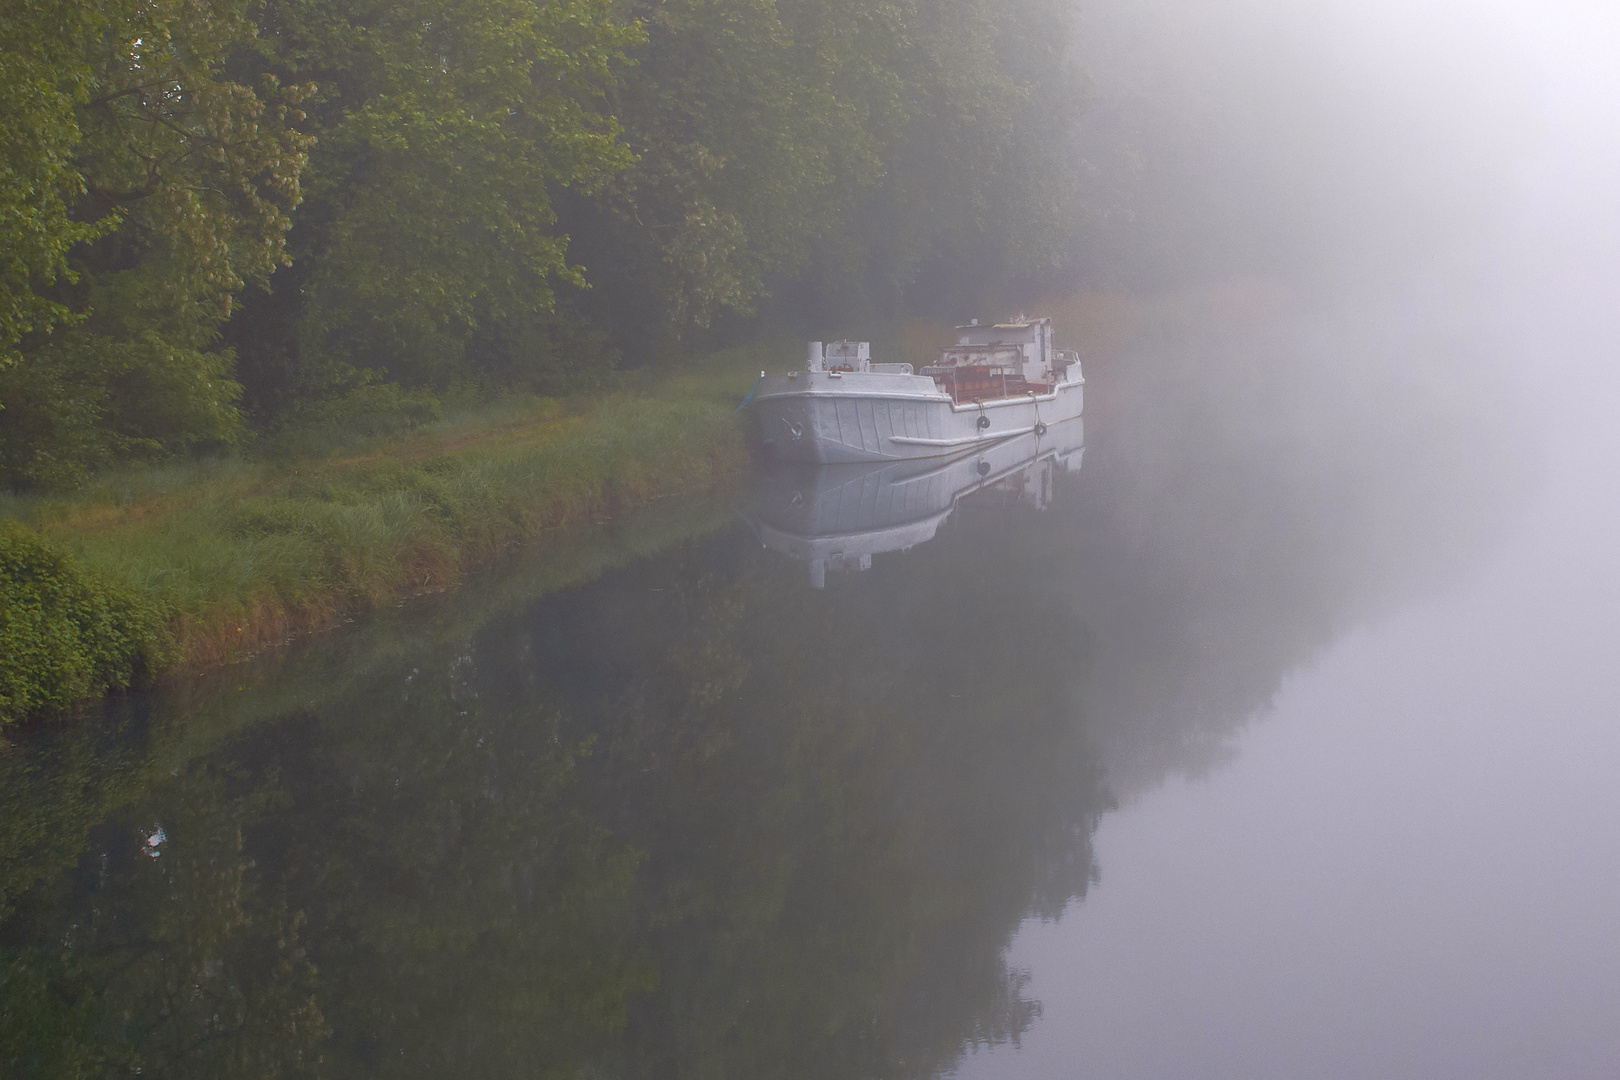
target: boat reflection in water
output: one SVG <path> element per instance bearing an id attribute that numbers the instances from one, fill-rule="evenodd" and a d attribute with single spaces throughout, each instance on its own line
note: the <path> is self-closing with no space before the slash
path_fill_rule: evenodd
<path id="1" fill-rule="evenodd" d="M 809 563 L 811 586 L 823 589 L 827 570 L 868 569 L 875 554 L 906 550 L 930 540 L 963 501 L 1003 506 L 1020 505 L 1042 510 L 1051 502 L 1056 476 L 1079 470 L 1084 449 L 1083 419 L 1077 418 L 1049 426 L 1043 438 L 1028 432 L 956 457 L 859 464 L 774 467 L 763 477 L 750 520 L 763 545 Z"/>

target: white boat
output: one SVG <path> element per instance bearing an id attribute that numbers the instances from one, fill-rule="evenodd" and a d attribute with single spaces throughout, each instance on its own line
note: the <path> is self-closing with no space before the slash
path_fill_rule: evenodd
<path id="1" fill-rule="evenodd" d="M 1075 420 L 1082 414 L 1084 380 L 1077 354 L 1054 350 L 1051 319 L 1020 317 L 1003 324 L 957 326 L 957 343 L 942 350 L 936 363 L 917 372 L 907 363 L 872 363 L 868 342 L 809 343 L 807 369 L 780 375 L 762 374 L 751 395 L 760 441 L 768 455 L 779 460 L 830 464 L 892 461 L 953 455 L 1025 433 L 1044 437 L 1051 426 Z"/>
<path id="2" fill-rule="evenodd" d="M 1039 437 L 1029 432 L 977 448 L 954 458 L 812 468 L 787 467 L 765 476 L 750 522 L 763 545 L 808 563 L 812 587 L 823 588 L 828 570 L 868 570 L 874 555 L 906 550 L 930 540 L 960 505 L 986 501 L 1001 508 L 1011 503 L 1043 511 L 1052 501 L 1058 475 L 1079 471 L 1084 451 L 1083 422 L 1077 418 Z"/>

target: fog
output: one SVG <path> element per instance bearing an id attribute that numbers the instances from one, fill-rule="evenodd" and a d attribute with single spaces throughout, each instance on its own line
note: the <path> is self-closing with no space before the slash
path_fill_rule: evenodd
<path id="1" fill-rule="evenodd" d="M 1102 882 L 1058 920 L 1028 920 L 1006 957 L 1044 1013 L 1019 1042 L 964 1054 L 955 1077 L 1611 1077 L 1616 1069 L 1620 805 L 1611 780 L 1620 762 L 1620 586 L 1611 555 L 1620 545 L 1620 206 L 1620 12 L 1600 3 L 1251 3 L 1245 2 L 1087 3 L 1081 41 L 1094 77 L 1094 109 L 1080 126 L 1086 166 L 1111 208 L 1089 224 L 1099 254 L 1092 287 L 1171 291 L 1238 273 L 1287 282 L 1295 307 L 1267 375 L 1292 382 L 1252 415 L 1218 389 L 1205 408 L 1321 485 L 1324 506 L 1356 505 L 1332 545 L 1360 574 L 1328 640 L 1258 695 L 1242 723 L 1203 718 L 1245 647 L 1216 630 L 1189 627 L 1188 661 L 1145 689 L 1123 670 L 1143 641 L 1122 641 L 1089 690 L 1122 809 L 1104 818 L 1094 841 Z M 1217 556 L 1148 528 L 1140 543 L 1176 550 L 1188 584 L 1218 579 Z M 1203 338 L 1204 373 L 1232 374 L 1253 357 L 1208 321 Z M 1152 484 L 1150 449 L 1186 418 L 1146 436 L 1117 435 L 1132 483 Z M 1141 396 L 1192 394 L 1188 364 Z M 1363 492 L 1333 486 L 1357 456 Z M 1105 448 L 1091 445 L 1087 468 L 1107 469 Z M 1206 512 L 1207 542 L 1224 531 Z M 1434 486 L 1412 476 L 1436 466 Z"/>
<path id="2" fill-rule="evenodd" d="M 1576 235 L 1588 239 L 1588 255 L 1613 248 L 1592 240 L 1614 236 L 1614 210 L 1601 191 L 1614 172 L 1616 18 L 1595 5 L 1455 2 L 1287 3 L 1280 0 L 1103 0 L 1080 5 L 1079 53 L 1093 80 L 1090 108 L 1080 123 L 1081 166 L 1092 187 L 1093 239 L 1103 250 L 1093 269 L 1100 277 L 1194 279 L 1214 272 L 1283 270 L 1329 289 L 1435 282 L 1483 288 L 1525 278 L 1510 264 L 1525 255 L 1545 259 Z"/>
<path id="3" fill-rule="evenodd" d="M 98 723 L 33 730 L 0 760 L 0 950 L 24 958 L 0 1032 L 42 1062 L 82 1028 L 85 1060 L 146 1061 L 150 1073 L 233 1075 L 247 1062 L 352 1075 L 1060 1077 L 1612 1077 L 1620 1060 L 1620 934 L 1620 673 L 1620 469 L 1620 14 L 1596 3 L 1083 0 L 1075 44 L 1091 86 L 1073 133 L 1085 205 L 1075 266 L 1008 301 L 1053 319 L 1085 361 L 1085 416 L 887 480 L 858 464 L 816 474 L 757 470 L 752 487 L 674 497 L 513 554 L 452 593 L 421 598 L 240 666 L 108 700 Z M 811 575 L 792 528 L 839 517 L 846 503 L 869 515 L 833 528 Z"/>
<path id="4" fill-rule="evenodd" d="M 1239 487 L 1212 494 L 1212 467 L 1166 448 L 1192 430 L 1231 453 L 1230 468 L 1255 480 L 1281 455 L 1321 491 L 1313 514 L 1365 534 L 1353 557 L 1364 572 L 1356 618 L 1370 617 L 1385 597 L 1448 589 L 1492 546 L 1539 487 L 1584 474 L 1613 452 L 1600 420 L 1615 410 L 1615 377 L 1607 353 L 1616 333 L 1620 222 L 1611 194 L 1620 179 L 1616 132 L 1620 132 L 1620 19 L 1596 6 L 1505 3 L 1284 3 L 1271 0 L 1100 0 L 1080 5 L 1078 52 L 1092 79 L 1089 107 L 1077 123 L 1078 158 L 1089 192 L 1084 290 L 1144 297 L 1204 297 L 1205 313 L 1169 335 L 1128 345 L 1119 357 L 1087 339 L 1097 395 L 1123 394 L 1128 422 L 1093 428 L 1093 467 L 1119 452 L 1141 502 L 1176 484 L 1217 506 L 1251 497 Z M 1184 536 L 1150 535 L 1192 581 L 1219 576 L 1222 555 L 1196 540 L 1203 518 Z M 1231 305 L 1211 299 L 1223 288 L 1271 297 L 1274 309 L 1235 334 Z M 1150 725 L 1121 703 L 1121 738 L 1141 738 Z M 1220 665 L 1184 675 L 1190 695 Z M 1334 485 L 1356 476 L 1365 490 Z"/>

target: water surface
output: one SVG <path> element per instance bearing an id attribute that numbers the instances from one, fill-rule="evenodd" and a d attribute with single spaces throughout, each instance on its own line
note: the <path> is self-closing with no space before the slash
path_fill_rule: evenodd
<path id="1" fill-rule="evenodd" d="M 674 503 L 493 570 L 457 596 L 414 603 L 253 666 L 110 704 L 95 722 L 31 732 L 5 753 L 0 996 L 7 1070 L 18 1075 L 782 1076 L 1595 1075 L 1616 1044 L 1595 1021 L 1618 1006 L 1615 931 L 1615 736 L 1613 514 L 1579 437 L 1548 443 L 1467 338 L 1392 305 L 1326 313 L 1246 285 L 1141 304 L 1123 345 L 1092 357 L 1084 428 L 923 475 L 763 474 L 752 488 Z"/>

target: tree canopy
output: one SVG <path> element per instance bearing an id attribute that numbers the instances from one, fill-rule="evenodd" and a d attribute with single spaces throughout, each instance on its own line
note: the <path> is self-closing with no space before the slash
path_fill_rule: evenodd
<path id="1" fill-rule="evenodd" d="M 1055 265 L 1074 184 L 1063 155 L 1079 84 L 1063 56 L 1072 30 L 1057 0 L 268 0 L 118 0 L 103 4 L 0 0 L 0 485 L 68 487 L 105 464 L 204 451 L 326 411 L 397 407 L 416 396 L 586 387 L 616 365 L 658 363 L 695 344 L 809 316 L 898 315 L 921 303 Z"/>

